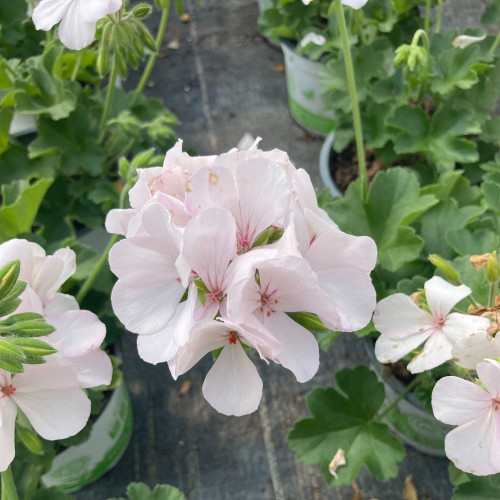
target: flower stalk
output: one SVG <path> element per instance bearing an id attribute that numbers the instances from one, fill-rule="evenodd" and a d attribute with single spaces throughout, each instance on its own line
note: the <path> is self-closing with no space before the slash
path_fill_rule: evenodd
<path id="1" fill-rule="evenodd" d="M 379 422 L 388 414 L 395 408 L 396 408 L 400 401 L 410 393 L 420 382 L 420 374 L 413 379 L 392 403 L 383 410 L 379 415 L 375 416 L 374 421 Z"/>
<path id="2" fill-rule="evenodd" d="M 367 195 L 367 184 L 366 163 L 363 137 L 359 106 L 356 89 L 355 77 L 350 49 L 344 12 L 341 0 L 335 0 L 335 8 L 338 20 L 338 24 L 342 42 L 344 60 L 352 109 L 354 130 L 358 161 L 359 171 L 359 176 L 361 180 L 361 189 L 362 199 L 366 201 Z"/>
<path id="3" fill-rule="evenodd" d="M 156 61 L 166 29 L 168 19 L 170 2 L 167 0 L 165 7 L 162 8 L 162 13 L 160 23 L 157 34 L 155 42 L 156 46 L 156 50 L 150 55 L 149 59 L 138 84 L 134 92 L 133 97 L 133 103 L 135 103 L 140 96 L 149 78 Z"/>
<path id="4" fill-rule="evenodd" d="M 16 489 L 10 465 L 5 471 L 1 472 L 1 500 L 18 500 L 17 490 Z"/>
<path id="5" fill-rule="evenodd" d="M 102 142 L 105 132 L 106 125 L 109 115 L 111 108 L 112 103 L 118 74 L 118 67 L 116 63 L 116 54 L 113 54 L 112 63 L 112 67 L 110 76 L 109 80 L 105 104 L 101 118 L 100 127 L 99 138 L 99 142 Z"/>
<path id="6" fill-rule="evenodd" d="M 80 305 L 83 301 L 101 270 L 108 258 L 110 250 L 120 237 L 118 234 L 114 234 L 110 239 L 103 253 L 94 268 L 81 287 L 75 298 Z M 127 182 L 121 192 L 120 199 L 119 208 L 123 208 L 125 203 L 126 196 L 131 187 L 129 183 Z"/>

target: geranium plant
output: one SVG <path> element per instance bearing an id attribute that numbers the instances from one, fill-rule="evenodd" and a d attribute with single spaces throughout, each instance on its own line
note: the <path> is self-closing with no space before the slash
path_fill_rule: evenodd
<path id="1" fill-rule="evenodd" d="M 408 424 L 405 415 L 399 415 L 400 402 L 411 392 L 440 422 L 460 426 L 446 436 L 442 447 L 451 461 L 450 476 L 456 487 L 455 498 L 465 498 L 477 491 L 498 494 L 496 475 L 499 471 L 494 444 L 496 407 L 498 394 L 494 381 L 497 368 L 498 294 L 499 278 L 497 252 L 499 244 L 498 197 L 500 190 L 495 141 L 483 151 L 474 147 L 467 137 L 457 136 L 473 133 L 468 121 L 474 116 L 477 124 L 478 144 L 482 144 L 496 121 L 472 96 L 494 97 L 497 42 L 492 36 L 481 41 L 460 38 L 452 45 L 456 32 L 445 35 L 434 34 L 428 46 L 426 30 L 416 32 L 413 43 L 398 49 L 399 62 L 409 65 L 390 82 L 386 79 L 362 81 L 352 60 L 346 35 L 341 58 L 346 67 L 343 91 L 345 98 L 337 102 L 351 111 L 346 136 L 355 137 L 360 177 L 350 184 L 344 196 L 321 203 L 341 229 L 357 235 L 369 235 L 377 242 L 378 258 L 373 275 L 378 301 L 372 324 L 357 333 L 360 337 L 371 333 L 375 338 L 370 344 L 379 362 L 393 364 L 402 360 L 406 368 L 405 382 L 400 384 L 399 395 L 392 396 L 380 381 L 384 372 L 361 367 L 335 374 L 337 388 L 317 389 L 308 396 L 308 405 L 314 417 L 296 423 L 289 437 L 290 446 L 305 463 L 321 463 L 326 481 L 333 486 L 352 483 L 364 464 L 378 478 L 386 480 L 397 475 L 397 464 L 405 455 L 402 443 L 390 430 L 395 429 L 402 433 Z M 407 166 L 379 171 L 368 186 L 363 133 L 366 125 L 368 142 L 380 137 L 385 150 L 411 146 L 411 140 L 422 134 L 420 157 L 409 157 Z M 369 81 L 379 97 L 385 95 L 388 100 L 372 104 L 381 108 L 371 116 L 380 126 L 376 135 L 366 118 L 370 99 L 362 87 L 358 100 L 357 84 L 362 86 Z M 384 143 L 385 115 L 394 112 L 387 102 L 398 102 L 402 95 L 392 91 L 399 85 L 406 89 L 404 111 L 392 115 L 393 134 Z M 411 121 L 417 116 L 435 121 L 433 126 Z M 476 84 L 491 91 L 485 95 L 473 91 Z M 434 60 L 432 43 L 440 44 Z M 461 155 L 473 154 L 460 165 Z M 433 60 L 444 67 L 435 72 Z M 465 104 L 467 94 L 472 101 Z M 460 49 L 467 42 L 476 42 Z"/>

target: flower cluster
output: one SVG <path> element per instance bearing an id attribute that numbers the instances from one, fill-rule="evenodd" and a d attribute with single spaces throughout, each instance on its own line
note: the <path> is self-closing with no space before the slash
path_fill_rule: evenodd
<path id="1" fill-rule="evenodd" d="M 174 379 L 184 373 L 206 354 L 217 349 L 221 350 L 203 385 L 203 395 L 215 409 L 227 415 L 242 415 L 257 410 L 262 394 L 262 381 L 246 352 L 253 348 L 263 360 L 278 362 L 293 372 L 299 382 L 307 381 L 316 373 L 319 363 L 319 349 L 315 337 L 286 313 L 307 312 L 315 314 L 333 331 L 350 331 L 365 327 L 375 306 L 375 293 L 369 274 L 376 262 L 376 246 L 370 238 L 352 236 L 341 232 L 317 204 L 315 193 L 307 173 L 293 166 L 283 151 L 264 152 L 253 147 L 246 151 L 233 150 L 219 156 L 191 157 L 183 152 L 180 140 L 167 154 L 163 166 L 138 170 L 139 180 L 129 193 L 131 208 L 109 212 L 106 223 L 107 231 L 127 236 L 112 248 L 109 259 L 111 268 L 118 278 L 111 297 L 115 314 L 131 332 L 137 333 L 139 355 L 150 363 L 167 362 Z"/>
<path id="2" fill-rule="evenodd" d="M 414 374 L 428 370 L 450 360 L 457 364 L 469 380 L 454 376 L 447 376 L 438 381 L 432 393 L 432 406 L 435 417 L 444 423 L 459 426 L 445 436 L 445 452 L 455 465 L 463 471 L 477 475 L 488 475 L 500 472 L 500 423 L 498 411 L 500 407 L 500 363 L 494 359 L 500 357 L 500 341 L 497 324 L 490 320 L 492 308 L 496 313 L 497 307 L 472 310 L 473 314 L 451 312 L 455 305 L 471 294 L 470 288 L 464 285 L 455 286 L 436 276 L 425 283 L 423 297 L 419 293 L 415 298 L 419 305 L 406 295 L 395 294 L 384 299 L 377 304 L 373 322 L 381 334 L 375 345 L 375 353 L 378 360 L 384 363 L 397 361 L 416 349 L 425 341 L 424 348 L 408 363 L 408 370 Z M 478 378 L 476 382 L 469 371 L 476 371 Z"/>
<path id="3" fill-rule="evenodd" d="M 0 267 L 14 260 L 20 260 L 20 279 L 28 284 L 20 297 L 21 303 L 14 314 L 31 312 L 44 315 L 47 322 L 55 327 L 55 331 L 42 339 L 59 351 L 46 357 L 46 363 L 37 365 L 24 365 L 24 372 L 12 375 L 4 370 L 0 370 L 0 471 L 6 470 L 14 457 L 15 451 L 14 439 L 17 408 L 21 409 L 39 435 L 48 440 L 64 439 L 75 434 L 85 426 L 90 414 L 90 401 L 82 389 L 110 384 L 112 369 L 110 358 L 100 348 L 106 332 L 104 324 L 92 312 L 81 310 L 73 297 L 57 292 L 60 287 L 75 271 L 75 253 L 69 249 L 60 249 L 52 255 L 46 255 L 44 250 L 37 244 L 23 240 L 14 239 L 0 245 Z"/>

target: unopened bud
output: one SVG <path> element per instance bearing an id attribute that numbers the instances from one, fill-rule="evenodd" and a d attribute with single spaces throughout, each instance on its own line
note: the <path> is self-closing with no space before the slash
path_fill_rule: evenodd
<path id="1" fill-rule="evenodd" d="M 496 252 L 492 252 L 494 253 L 489 256 L 486 266 L 486 272 L 487 278 L 490 282 L 495 283 L 499 281 L 500 277 L 500 270 L 496 254 Z"/>
<path id="2" fill-rule="evenodd" d="M 152 8 L 149 4 L 142 3 L 138 5 L 132 10 L 133 16 L 139 19 L 143 18 L 152 13 Z"/>
<path id="3" fill-rule="evenodd" d="M 477 270 L 479 270 L 484 267 L 487 263 L 491 255 L 490 253 L 487 253 L 479 255 L 474 255 L 470 257 L 470 261 L 473 267 Z"/>
<path id="4" fill-rule="evenodd" d="M 9 262 L 9 263 L 2 267 L 0 271 L 0 299 L 1 299 L 8 295 L 13 288 L 18 278 L 20 270 L 20 264 L 19 260 Z"/>
<path id="5" fill-rule="evenodd" d="M 455 282 L 459 279 L 459 275 L 457 271 L 447 262 L 439 256 L 435 254 L 431 254 L 428 258 L 430 262 L 440 270 L 445 276 L 449 280 Z"/>

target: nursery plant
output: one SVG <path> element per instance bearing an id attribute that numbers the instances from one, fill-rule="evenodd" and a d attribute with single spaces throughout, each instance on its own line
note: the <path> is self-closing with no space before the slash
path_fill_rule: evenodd
<path id="1" fill-rule="evenodd" d="M 363 366 L 335 374 L 336 387 L 314 390 L 307 399 L 313 417 L 298 422 L 290 434 L 288 443 L 302 461 L 321 464 L 327 482 L 333 486 L 352 483 L 363 466 L 382 481 L 396 476 L 398 463 L 406 455 L 400 437 L 409 425 L 409 416 L 400 413 L 405 397 L 411 392 L 436 419 L 451 426 L 442 446 L 452 465 L 449 476 L 456 487 L 453 498 L 479 498 L 483 492 L 497 496 L 497 478 L 500 468 L 495 449 L 496 405 L 498 379 L 497 340 L 499 213 L 498 194 L 500 189 L 495 138 L 482 148 L 496 119 L 473 99 L 474 95 L 496 99 L 495 89 L 497 42 L 492 36 L 482 41 L 460 37 L 455 44 L 471 44 L 464 48 L 451 45 L 457 33 L 429 37 L 425 30 L 416 31 L 413 43 L 397 50 L 396 62 L 407 66 L 391 79 L 374 80 L 372 89 L 387 89 L 385 109 L 390 116 L 394 110 L 386 102 L 399 102 L 403 94 L 403 109 L 386 122 L 382 104 L 373 118 L 380 117 L 379 134 L 370 135 L 372 122 L 367 119 L 367 108 L 379 105 L 356 88 L 364 84 L 351 57 L 346 31 L 340 23 L 344 38 L 342 59 L 345 67 L 346 108 L 351 112 L 349 136 L 355 138 L 360 177 L 349 184 L 344 196 L 332 200 L 325 194 L 320 203 L 342 230 L 358 235 L 370 235 L 377 244 L 378 258 L 372 275 L 378 300 L 372 324 L 355 334 L 374 337 L 368 344 L 380 363 L 388 364 L 401 379 L 395 396 L 383 382 L 388 372 Z M 391 154 L 414 153 L 403 166 L 380 169 L 368 185 L 364 146 L 390 130 L 385 125 L 390 122 L 392 134 L 378 144 Z M 476 84 L 488 91 L 474 94 Z M 476 134 L 476 145 L 470 141 L 470 134 Z M 337 12 L 341 15 L 340 2 L 336 2 Z M 436 72 L 435 61 L 443 66 Z M 433 42 L 441 48 L 433 52 Z M 399 84 L 404 93 L 394 91 Z M 406 373 L 401 377 L 401 362 Z M 366 127 L 368 140 L 362 138 Z"/>

